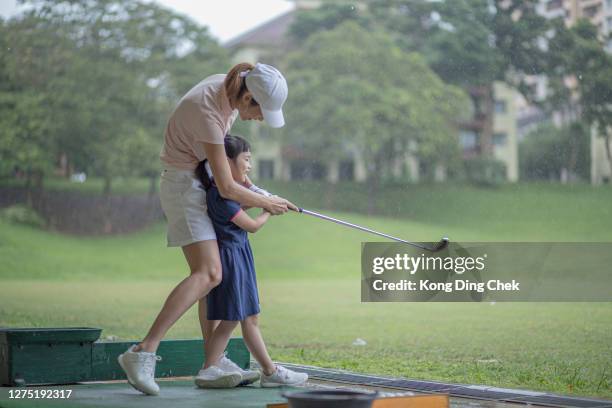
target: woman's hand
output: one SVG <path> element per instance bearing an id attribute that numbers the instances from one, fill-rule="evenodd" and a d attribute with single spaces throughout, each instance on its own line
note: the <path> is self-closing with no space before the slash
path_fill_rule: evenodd
<path id="1" fill-rule="evenodd" d="M 279 215 L 283 214 L 287 212 L 289 208 L 296 207 L 291 203 L 289 201 L 277 196 L 273 196 L 268 198 L 268 205 L 265 206 L 264 209 L 273 215 Z"/>
<path id="2" fill-rule="evenodd" d="M 290 210 L 297 211 L 295 212 L 299 211 L 299 209 L 296 205 L 291 202 L 290 201 L 278 196 L 275 195 L 272 197 L 279 198 L 285 201 L 288 208 Z"/>

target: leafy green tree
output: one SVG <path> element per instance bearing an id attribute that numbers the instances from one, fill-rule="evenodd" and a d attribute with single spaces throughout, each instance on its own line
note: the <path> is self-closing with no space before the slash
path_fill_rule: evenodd
<path id="1" fill-rule="evenodd" d="M 319 9 L 303 11 L 298 16 L 291 31 L 296 39 L 303 39 L 314 32 L 331 28 L 347 20 L 352 20 L 369 29 L 382 28 L 389 32 L 398 46 L 405 52 L 419 52 L 436 74 L 446 82 L 460 86 L 470 91 L 474 100 L 475 115 L 483 124 L 481 135 L 481 148 L 486 153 L 491 152 L 494 108 L 493 82 L 497 80 L 506 82 L 520 90 L 528 99 L 532 99 L 533 89 L 524 81 L 525 75 L 542 73 L 545 68 L 544 51 L 540 45 L 547 31 L 547 21 L 537 14 L 535 8 L 536 0 L 463 0 L 441 1 L 403 0 L 374 0 L 369 2 L 355 2 L 363 7 L 331 4 L 323 6 Z"/>
<path id="2" fill-rule="evenodd" d="M 368 32 L 354 22 L 345 22 L 331 30 L 311 35 L 300 49 L 290 54 L 286 71 L 291 88 L 291 96 L 286 103 L 287 121 L 292 125 L 286 130 L 288 142 L 314 153 L 320 160 L 341 159 L 349 148 L 356 148 L 369 165 L 370 185 L 375 187 L 381 175 L 388 171 L 394 159 L 403 158 L 412 146 L 418 146 L 416 153 L 421 159 L 436 163 L 446 163 L 457 157 L 458 149 L 451 122 L 460 116 L 462 108 L 466 106 L 466 98 L 460 89 L 444 84 L 428 67 L 420 54 L 402 52 L 385 32 Z"/>
<path id="3" fill-rule="evenodd" d="M 590 170 L 590 147 L 589 130 L 587 126 L 579 121 L 559 128 L 551 124 L 544 125 L 531 132 L 519 145 L 519 163 L 521 178 L 527 180 L 560 180 L 562 174 L 565 169 L 569 176 L 576 176 L 584 180 L 588 179 Z"/>
<path id="4" fill-rule="evenodd" d="M 156 163 L 166 119 L 177 100 L 185 91 L 211 73 L 227 71 L 228 55 L 209 35 L 207 30 L 183 15 L 177 14 L 155 4 L 136 0 L 120 1 L 103 0 L 81 1 L 34 0 L 21 2 L 28 6 L 28 11 L 10 21 L 6 30 L 9 35 L 8 43 L 14 44 L 5 64 L 13 82 L 20 85 L 11 93 L 28 91 L 45 96 L 44 111 L 56 127 L 45 135 L 53 143 L 55 155 L 66 154 L 74 167 L 105 177 L 105 191 L 110 194 L 112 178 L 127 173 L 153 176 L 152 163 Z M 136 136 L 144 151 L 157 153 L 148 160 L 130 160 L 124 147 L 124 139 Z"/>
<path id="5" fill-rule="evenodd" d="M 475 114 L 481 118 L 483 125 L 481 132 L 481 149 L 485 154 L 491 152 L 491 139 L 493 131 L 494 102 L 493 81 L 503 81 L 519 90 L 528 100 L 533 100 L 533 88 L 525 82 L 526 75 L 543 73 L 545 69 L 545 52 L 541 45 L 548 27 L 545 19 L 537 14 L 535 8 L 537 0 L 461 0 L 430 2 L 415 0 L 374 0 L 368 8 L 375 21 L 391 32 L 404 50 L 422 52 L 431 68 L 445 81 L 477 92 L 472 92 L 476 109 Z"/>
<path id="6" fill-rule="evenodd" d="M 612 165 L 612 155 L 610 151 L 610 136 L 612 132 L 612 105 L 610 101 L 612 97 L 612 56 L 605 51 L 602 44 L 597 35 L 597 28 L 587 20 L 582 19 L 577 21 L 575 25 L 569 28 L 560 20 L 554 21 L 554 35 L 549 42 L 548 73 L 550 95 L 547 101 L 548 109 L 561 112 L 566 123 L 582 122 L 589 128 L 593 126 L 597 129 L 599 135 L 605 139 L 606 152 L 608 160 Z M 589 132 L 575 134 L 585 138 L 589 138 Z"/>
<path id="7" fill-rule="evenodd" d="M 0 160 L 2 173 L 7 174 L 16 169 L 25 170 L 28 202 L 31 207 L 35 202 L 34 194 L 39 194 L 42 188 L 43 176 L 52 169 L 53 158 L 53 140 L 46 138 L 55 125 L 42 107 L 45 102 L 44 96 L 28 93 L 22 93 L 16 94 L 0 91 L 0 129 L 2 129 L 2 137 L 0 137 Z"/>
<path id="8" fill-rule="evenodd" d="M 324 30 L 330 30 L 347 21 L 355 21 L 366 29 L 369 25 L 368 16 L 361 12 L 355 4 L 345 3 L 340 4 L 336 3 L 326 3 L 317 8 L 305 10 L 298 10 L 294 21 L 289 29 L 289 33 L 293 40 L 299 43 L 305 41 L 312 34 Z"/>
<path id="9" fill-rule="evenodd" d="M 104 178 L 104 191 L 107 201 L 107 215 L 110 211 L 112 180 L 118 176 L 145 176 L 151 178 L 151 186 L 156 186 L 159 165 L 158 156 L 166 120 L 178 98 L 192 86 L 211 73 L 227 71 L 228 55 L 209 35 L 207 30 L 186 17 L 149 2 L 100 0 L 82 1 L 33 0 L 23 2 L 27 11 L 1 24 L 0 47 L 0 157 L 3 171 L 8 172 L 16 166 L 27 170 L 39 192 L 44 178 L 55 166 L 59 157 L 67 157 L 70 166 Z M 107 229 L 112 229 L 107 216 Z"/>
<path id="10" fill-rule="evenodd" d="M 2 50 L 0 54 L 0 160 L 2 173 L 6 174 L 16 168 L 25 172 L 28 201 L 30 205 L 35 205 L 43 186 L 43 176 L 53 168 L 57 143 L 56 134 L 61 127 L 58 122 L 53 109 L 53 96 L 44 90 L 47 84 L 63 70 L 62 64 L 67 56 L 68 43 L 57 31 L 45 26 L 40 19 L 31 17 L 0 22 L 0 46 Z"/>

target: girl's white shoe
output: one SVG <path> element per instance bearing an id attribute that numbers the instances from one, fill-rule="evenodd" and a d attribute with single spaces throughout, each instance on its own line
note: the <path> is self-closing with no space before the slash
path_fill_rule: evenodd
<path id="1" fill-rule="evenodd" d="M 118 362 L 125 373 L 127 377 L 128 383 L 136 389 L 148 395 L 158 395 L 160 390 L 158 385 L 154 379 L 156 362 L 161 361 L 161 357 L 153 353 L 140 351 L 136 353 L 133 349 L 137 346 L 133 345 L 124 353 L 118 356 Z"/>
<path id="2" fill-rule="evenodd" d="M 205 369 L 201 369 L 198 374 L 194 379 L 197 386 L 201 388 L 231 388 L 235 387 L 242 382 L 242 375 L 238 372 L 228 372 L 214 365 Z"/>
<path id="3" fill-rule="evenodd" d="M 295 386 L 304 385 L 308 379 L 308 375 L 305 373 L 299 373 L 288 369 L 280 365 L 276 365 L 276 370 L 271 376 L 267 376 L 262 372 L 260 381 L 261 387 L 267 388 L 276 387 L 287 385 Z"/>
<path id="4" fill-rule="evenodd" d="M 227 372 L 238 372 L 242 377 L 242 382 L 238 385 L 248 385 L 255 382 L 260 379 L 260 375 L 258 371 L 252 370 L 244 370 L 232 361 L 225 355 L 223 355 L 217 364 L 218 367 Z"/>

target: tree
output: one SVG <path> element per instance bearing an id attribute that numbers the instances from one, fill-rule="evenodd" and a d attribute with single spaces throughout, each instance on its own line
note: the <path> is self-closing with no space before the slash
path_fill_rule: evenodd
<path id="1" fill-rule="evenodd" d="M 0 82 L 0 158 L 5 172 L 17 165 L 28 169 L 40 191 L 43 178 L 55 165 L 59 157 L 67 157 L 72 167 L 105 178 L 104 189 L 109 214 L 113 179 L 120 175 L 148 176 L 155 187 L 158 173 L 158 154 L 162 143 L 161 138 L 167 118 L 177 99 L 192 86 L 211 73 L 227 71 L 229 59 L 225 51 L 211 38 L 206 30 L 185 16 L 176 14 L 153 3 L 137 1 L 90 0 L 86 1 L 34 0 L 20 2 L 28 6 L 25 12 L 1 24 Z"/>
<path id="2" fill-rule="evenodd" d="M 128 172 L 152 175 L 151 163 L 157 162 L 153 156 L 151 160 L 131 162 L 129 170 L 124 164 L 128 162 L 122 140 L 136 134 L 140 144 L 147 140 L 153 147 L 145 150 L 158 152 L 166 119 L 179 96 L 208 74 L 227 70 L 228 60 L 226 52 L 211 38 L 206 30 L 185 16 L 176 14 L 153 3 L 146 3 L 135 0 L 122 1 L 102 0 L 78 1 L 34 0 L 21 2 L 30 7 L 23 14 L 11 20 L 6 30 L 9 35 L 8 43 L 14 44 L 6 64 L 14 82 L 21 85 L 10 92 L 30 91 L 39 95 L 47 95 L 43 109 L 56 128 L 45 136 L 54 144 L 55 155 L 66 154 L 74 166 L 105 178 L 105 192 L 110 193 L 112 177 Z M 138 171 L 133 167 L 139 163 L 142 167 Z"/>
<path id="3" fill-rule="evenodd" d="M 590 169 L 590 149 L 589 128 L 579 121 L 575 123 L 558 128 L 551 124 L 541 126 L 530 133 L 519 145 L 519 163 L 522 180 L 560 180 L 566 171 L 568 178 L 577 177 L 588 180 Z"/>
<path id="4" fill-rule="evenodd" d="M 0 139 L 0 158 L 2 174 L 6 174 L 16 169 L 25 170 L 26 178 L 27 199 L 30 206 L 34 206 L 37 202 L 37 198 L 42 189 L 43 175 L 52 168 L 53 158 L 53 140 L 48 139 L 47 136 L 54 125 L 42 107 L 45 103 L 45 97 L 31 93 L 22 93 L 16 94 L 0 91 L 0 128 L 2 132 Z"/>
<path id="5" fill-rule="evenodd" d="M 31 206 L 35 206 L 42 190 L 44 174 L 53 168 L 57 143 L 55 136 L 60 128 L 52 108 L 54 97 L 43 89 L 51 80 L 63 70 L 61 63 L 66 59 L 69 44 L 57 31 L 45 26 L 38 18 L 31 17 L 18 20 L 0 21 L 0 46 L 3 51 L 0 55 L 0 159 L 2 175 L 17 168 L 25 172 L 28 202 Z"/>
<path id="6" fill-rule="evenodd" d="M 324 30 L 332 30 L 337 26 L 347 21 L 352 21 L 356 22 L 366 29 L 369 25 L 368 16 L 363 13 L 353 4 L 346 4 L 326 3 L 317 8 L 308 10 L 298 10 L 294 21 L 289 29 L 289 33 L 293 40 L 299 43 L 304 42 L 313 33 Z"/>
<path id="7" fill-rule="evenodd" d="M 375 188 L 381 175 L 388 170 L 394 159 L 403 158 L 414 140 L 418 148 L 417 154 L 421 159 L 437 163 L 449 162 L 458 152 L 458 146 L 452 130 L 452 122 L 466 105 L 466 98 L 458 88 L 444 84 L 427 66 L 419 54 L 402 52 L 385 32 L 368 32 L 354 22 L 345 22 L 332 30 L 320 32 L 311 36 L 300 49 L 288 56 L 288 81 L 292 84 L 291 95 L 286 104 L 287 120 L 291 125 L 284 139 L 315 154 L 321 160 L 342 158 L 347 148 L 357 148 L 369 165 L 370 186 Z"/>
<path id="8" fill-rule="evenodd" d="M 531 99 L 533 90 L 524 80 L 526 74 L 538 74 L 544 71 L 544 51 L 540 45 L 547 29 L 546 20 L 535 12 L 536 0 L 449 0 L 435 1 L 409 0 L 372 0 L 360 9 L 346 5 L 323 5 L 320 10 L 302 11 L 297 17 L 292 30 L 295 38 L 302 40 L 316 31 L 327 29 L 348 20 L 352 20 L 369 29 L 376 27 L 385 29 L 391 35 L 398 46 L 406 52 L 418 52 L 424 57 L 427 63 L 440 78 L 446 82 L 460 86 L 469 91 L 474 99 L 475 115 L 482 119 L 481 146 L 483 153 L 490 153 L 494 111 L 493 81 L 505 81 Z"/>
<path id="9" fill-rule="evenodd" d="M 572 27 L 566 27 L 562 20 L 554 21 L 552 38 L 549 42 L 548 74 L 550 94 L 546 104 L 550 110 L 562 112 L 566 125 L 571 123 L 582 122 L 589 128 L 594 127 L 605 141 L 606 153 L 609 163 L 612 164 L 612 155 L 610 151 L 610 136 L 612 130 L 612 57 L 604 50 L 603 45 L 597 37 L 597 28 L 587 20 L 581 19 Z M 581 136 L 588 138 L 590 133 L 586 132 Z"/>
<path id="10" fill-rule="evenodd" d="M 403 49 L 422 53 L 431 67 L 444 81 L 479 91 L 473 92 L 477 115 L 482 115 L 481 152 L 491 154 L 494 110 L 493 81 L 503 81 L 516 88 L 529 100 L 533 100 L 533 89 L 525 81 L 526 76 L 544 72 L 544 51 L 541 44 L 547 29 L 547 21 L 537 14 L 535 8 L 537 0 L 462 0 L 427 2 L 416 0 L 376 0 L 370 4 L 369 10 L 374 16 L 374 20 L 388 29 Z"/>

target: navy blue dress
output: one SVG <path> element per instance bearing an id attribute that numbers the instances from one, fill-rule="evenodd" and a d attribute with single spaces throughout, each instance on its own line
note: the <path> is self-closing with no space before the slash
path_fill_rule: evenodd
<path id="1" fill-rule="evenodd" d="M 222 268 L 222 282 L 207 295 L 207 319 L 212 320 L 220 320 L 239 321 L 260 312 L 257 286 L 253 255 L 248 239 L 248 234 L 231 221 L 242 210 L 238 202 L 221 197 L 214 183 L 206 192 L 207 211 L 212 221 L 217 238 Z"/>

